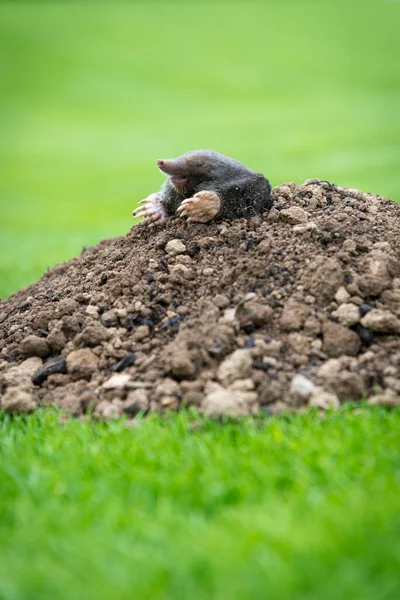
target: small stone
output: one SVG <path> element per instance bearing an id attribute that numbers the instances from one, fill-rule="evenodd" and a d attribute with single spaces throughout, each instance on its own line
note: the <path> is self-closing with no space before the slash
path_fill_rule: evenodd
<path id="1" fill-rule="evenodd" d="M 171 378 L 164 378 L 156 387 L 154 394 L 156 400 L 161 400 L 165 396 L 180 396 L 181 392 L 179 384 Z"/>
<path id="2" fill-rule="evenodd" d="M 293 378 L 291 382 L 290 389 L 290 393 L 295 396 L 303 400 L 307 400 L 315 389 L 313 382 L 303 375 L 297 373 Z"/>
<path id="3" fill-rule="evenodd" d="M 358 356 L 360 362 L 365 363 L 373 361 L 375 358 L 375 354 L 374 352 L 369 350 Z"/>
<path id="4" fill-rule="evenodd" d="M 105 390 L 124 389 L 129 382 L 132 378 L 130 375 L 121 373 L 120 375 L 119 373 L 112 376 L 102 384 L 102 388 Z"/>
<path id="5" fill-rule="evenodd" d="M 236 391 L 228 390 L 213 382 L 212 384 L 208 386 L 207 394 L 200 408 L 201 411 L 208 416 L 213 417 L 226 416 L 239 417 L 258 412 L 258 401 L 256 392 L 248 391 Z"/>
<path id="6" fill-rule="evenodd" d="M 322 351 L 322 340 L 318 338 L 313 340 L 312 340 L 310 345 L 311 349 L 311 350 L 318 351 Z"/>
<path id="7" fill-rule="evenodd" d="M 336 378 L 331 378 L 328 385 L 329 389 L 335 393 L 341 401 L 356 400 L 360 400 L 364 393 L 364 386 L 362 378 L 356 373 L 351 372 L 347 370 L 342 370 Z"/>
<path id="8" fill-rule="evenodd" d="M 86 348 L 76 350 L 69 353 L 66 359 L 67 365 L 67 372 L 75 379 L 89 379 L 98 368 L 98 360 L 95 354 L 90 350 Z"/>
<path id="9" fill-rule="evenodd" d="M 301 234 L 306 233 L 313 230 L 317 228 L 317 227 L 316 223 L 311 221 L 307 223 L 294 225 L 292 229 L 294 233 Z"/>
<path id="10" fill-rule="evenodd" d="M 253 330 L 265 324 L 271 320 L 273 315 L 273 309 L 268 305 L 252 300 L 247 302 L 242 303 L 237 307 L 235 315 L 239 322 L 242 329 L 246 330 L 246 328 Z"/>
<path id="11" fill-rule="evenodd" d="M 400 320 L 391 312 L 387 310 L 375 309 L 371 309 L 361 320 L 362 326 L 374 332 L 383 333 L 400 333 Z"/>
<path id="12" fill-rule="evenodd" d="M 79 340 L 82 344 L 89 346 L 95 346 L 99 345 L 108 338 L 108 332 L 106 328 L 98 322 L 89 324 L 85 327 L 80 335 Z"/>
<path id="13" fill-rule="evenodd" d="M 324 410 L 333 409 L 337 410 L 340 406 L 340 402 L 338 398 L 334 393 L 326 391 L 319 387 L 316 387 L 312 393 L 309 400 L 309 406 L 314 407 L 320 408 Z"/>
<path id="14" fill-rule="evenodd" d="M 349 303 L 342 303 L 336 311 L 332 312 L 332 316 L 338 319 L 339 322 L 343 325 L 350 327 L 358 323 L 360 319 L 360 313 L 359 309 L 356 305 Z"/>
<path id="15" fill-rule="evenodd" d="M 305 334 L 311 336 L 316 336 L 320 334 L 321 330 L 321 323 L 318 318 L 312 315 L 305 320 L 303 328 Z"/>
<path id="16" fill-rule="evenodd" d="M 114 419 L 119 418 L 122 414 L 123 410 L 122 403 L 120 404 L 115 402 L 111 402 L 104 400 L 98 403 L 93 414 L 97 415 L 106 420 Z"/>
<path id="17" fill-rule="evenodd" d="M 203 270 L 203 275 L 208 276 L 210 276 L 214 274 L 214 269 L 213 269 L 209 267 L 208 267 L 204 269 Z"/>
<path id="18" fill-rule="evenodd" d="M 289 299 L 289 301 L 285 304 L 281 315 L 280 322 L 281 327 L 285 331 L 291 331 L 300 329 L 305 321 L 310 311 L 310 307 L 306 305 L 299 302 L 294 299 Z"/>
<path id="19" fill-rule="evenodd" d="M 386 390 L 381 393 L 370 397 L 368 400 L 368 405 L 379 405 L 384 406 L 389 408 L 394 407 L 400 407 L 400 395 L 395 392 L 391 390 Z"/>
<path id="20" fill-rule="evenodd" d="M 147 410 L 149 407 L 149 403 L 148 392 L 144 389 L 137 389 L 129 392 L 123 406 L 123 412 L 130 416 L 135 416 L 138 412 Z"/>
<path id="21" fill-rule="evenodd" d="M 183 379 L 190 377 L 195 374 L 195 366 L 186 353 L 180 353 L 178 352 L 172 356 L 171 363 L 171 370 L 172 374 L 178 378 Z"/>
<path id="22" fill-rule="evenodd" d="M 283 345 L 281 341 L 274 339 L 267 343 L 262 347 L 264 351 L 267 356 L 271 356 L 277 358 L 279 358 L 281 354 Z"/>
<path id="23" fill-rule="evenodd" d="M 186 266 L 190 266 L 192 263 L 193 262 L 191 256 L 190 256 L 186 254 L 181 254 L 180 256 L 179 254 L 179 259 L 180 263 L 186 265 Z"/>
<path id="24" fill-rule="evenodd" d="M 184 404 L 190 406 L 200 407 L 202 403 L 204 400 L 204 395 L 202 392 L 194 390 L 190 390 L 185 393 L 184 396 L 183 401 L 184 399 Z"/>
<path id="25" fill-rule="evenodd" d="M 94 305 L 88 305 L 86 308 L 86 314 L 90 316 L 97 317 L 99 313 L 99 307 Z"/>
<path id="26" fill-rule="evenodd" d="M 101 321 L 105 327 L 113 327 L 118 325 L 118 317 L 115 310 L 111 310 L 104 312 L 101 316 Z"/>
<path id="27" fill-rule="evenodd" d="M 62 351 L 65 346 L 67 342 L 66 338 L 63 332 L 59 328 L 54 328 L 49 334 L 46 340 L 48 344 L 53 351 L 58 353 Z"/>
<path id="28" fill-rule="evenodd" d="M 143 340 L 148 337 L 149 337 L 150 333 L 150 327 L 147 325 L 141 325 L 137 327 L 136 328 L 132 336 L 132 340 L 135 342 L 139 342 Z"/>
<path id="29" fill-rule="evenodd" d="M 238 379 L 228 386 L 228 389 L 234 391 L 250 391 L 254 390 L 255 386 L 254 381 L 250 378 L 246 378 L 248 379 Z"/>
<path id="30" fill-rule="evenodd" d="M 223 384 L 228 385 L 238 379 L 245 379 L 250 376 L 252 368 L 252 360 L 251 351 L 247 349 L 239 349 L 234 352 L 223 361 L 219 367 L 218 372 L 218 378 Z"/>
<path id="31" fill-rule="evenodd" d="M 335 295 L 335 299 L 338 304 L 348 303 L 346 302 L 350 299 L 350 295 L 345 288 L 346 287 L 340 286 Z"/>
<path id="32" fill-rule="evenodd" d="M 267 239 L 263 239 L 257 246 L 257 251 L 258 253 L 267 254 L 270 252 L 271 248 L 271 240 Z"/>
<path id="33" fill-rule="evenodd" d="M 78 306 L 77 302 L 74 299 L 70 298 L 65 298 L 59 302 L 56 311 L 58 318 L 63 317 L 61 316 L 71 315 L 77 310 Z"/>
<path id="34" fill-rule="evenodd" d="M 171 256 L 174 256 L 180 254 L 185 254 L 186 252 L 186 247 L 180 239 L 172 239 L 166 244 L 165 248 L 166 252 Z"/>
<path id="35" fill-rule="evenodd" d="M 161 406 L 170 410 L 178 410 L 180 402 L 180 401 L 179 397 L 172 395 L 168 396 L 163 396 L 161 399 Z"/>
<path id="36" fill-rule="evenodd" d="M 222 294 L 218 294 L 213 298 L 213 302 L 218 308 L 223 309 L 229 306 L 230 302 L 228 297 Z"/>
<path id="37" fill-rule="evenodd" d="M 300 224 L 308 222 L 308 215 L 306 211 L 300 207 L 295 206 L 280 211 L 280 219 L 292 225 Z"/>
<path id="38" fill-rule="evenodd" d="M 60 356 L 56 356 L 51 358 L 50 358 L 34 373 L 32 377 L 32 381 L 34 385 L 40 385 L 51 375 L 57 373 L 65 374 L 67 371 L 67 367 L 66 362 L 64 358 Z"/>
<path id="39" fill-rule="evenodd" d="M 32 383 L 31 379 L 34 374 L 42 365 L 42 360 L 38 357 L 30 357 L 17 366 L 13 367 L 9 369 L 0 376 L 5 386 L 13 387 L 13 386 L 17 387 L 32 388 Z"/>
<path id="40" fill-rule="evenodd" d="M 337 377 L 342 368 L 341 361 L 335 358 L 329 359 L 320 366 L 317 372 L 317 376 L 324 381 L 327 381 L 333 378 Z"/>
<path id="41" fill-rule="evenodd" d="M 48 356 L 51 352 L 48 344 L 46 339 L 40 337 L 35 335 L 29 335 L 21 342 L 20 349 L 21 355 L 25 357 L 32 357 L 32 356 L 44 358 Z"/>
<path id="42" fill-rule="evenodd" d="M 377 242 L 373 244 L 373 249 L 376 250 L 380 250 L 386 252 L 390 252 L 391 250 L 391 246 L 389 242 Z"/>
<path id="43" fill-rule="evenodd" d="M 62 323 L 62 330 L 64 334 L 67 338 L 71 338 L 80 332 L 82 323 L 80 318 L 74 315 L 68 315 L 63 317 L 61 321 Z"/>
<path id="44" fill-rule="evenodd" d="M 387 290 L 383 292 L 380 299 L 386 306 L 389 309 L 398 316 L 400 317 L 400 289 L 394 289 L 392 290 Z"/>
<path id="45" fill-rule="evenodd" d="M 385 376 L 384 379 L 384 384 L 385 388 L 389 389 L 397 393 L 398 394 L 400 394 L 400 379 L 398 375 L 399 372 L 397 370 L 397 376 Z"/>
<path id="46" fill-rule="evenodd" d="M 323 332 L 323 352 L 333 359 L 342 355 L 356 356 L 360 350 L 361 344 L 360 338 L 356 333 L 341 325 L 329 321 L 324 325 Z"/>
<path id="47" fill-rule="evenodd" d="M 171 281 L 178 282 L 183 278 L 186 279 L 189 277 L 187 277 L 188 273 L 193 272 L 190 268 L 183 264 L 178 263 L 173 265 L 169 268 L 169 269 L 171 276 Z"/>
<path id="48" fill-rule="evenodd" d="M 261 406 L 262 405 L 271 404 L 271 403 L 279 401 L 283 396 L 284 391 L 283 386 L 279 381 L 266 379 L 259 386 L 257 390 Z"/>
<path id="49" fill-rule="evenodd" d="M 230 308 L 225 310 L 223 316 L 223 320 L 227 322 L 227 323 L 231 322 L 235 320 L 236 313 L 236 309 L 234 308 Z"/>
<path id="50" fill-rule="evenodd" d="M 310 340 L 303 335 L 297 332 L 293 332 L 288 335 L 287 341 L 288 347 L 291 353 L 307 356 L 309 353 L 309 348 Z"/>
<path id="51" fill-rule="evenodd" d="M 355 241 L 351 239 L 345 239 L 342 245 L 342 249 L 347 252 L 353 255 L 355 255 L 357 252 L 357 245 Z"/>
<path id="52" fill-rule="evenodd" d="M 303 276 L 303 280 L 306 287 L 319 301 L 326 302 L 333 300 L 339 288 L 343 286 L 344 278 L 341 262 L 334 258 L 329 258 L 317 262 L 313 270 L 312 271 L 310 266 L 310 272 L 305 272 Z"/>
<path id="53" fill-rule="evenodd" d="M 384 289 L 388 288 L 390 284 L 390 280 L 378 276 L 370 275 L 362 275 L 357 278 L 356 281 L 357 286 L 361 293 L 362 297 L 377 297 L 381 294 Z"/>
<path id="54" fill-rule="evenodd" d="M 11 414 L 30 413 L 34 411 L 36 407 L 36 404 L 31 393 L 22 388 L 16 387 L 10 387 L 0 399 L 0 404 L 2 408 L 4 408 L 7 413 Z"/>
<path id="55" fill-rule="evenodd" d="M 280 364 L 278 360 L 275 357 L 266 355 L 266 356 L 263 357 L 262 362 L 265 365 L 276 369 L 277 368 L 278 368 Z"/>

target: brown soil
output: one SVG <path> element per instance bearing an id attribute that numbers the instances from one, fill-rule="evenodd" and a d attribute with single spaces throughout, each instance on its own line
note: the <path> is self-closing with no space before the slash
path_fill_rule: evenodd
<path id="1" fill-rule="evenodd" d="M 283 184 L 273 191 L 274 208 L 261 217 L 208 224 L 188 224 L 178 218 L 154 229 L 140 223 L 124 237 L 104 241 L 69 262 L 56 266 L 36 283 L 0 303 L 0 403 L 9 412 L 32 411 L 36 406 L 54 403 L 78 416 L 90 410 L 106 418 L 149 410 L 177 409 L 185 405 L 194 405 L 207 414 L 240 415 L 261 410 L 272 414 L 305 406 L 336 407 L 341 402 L 369 396 L 371 401 L 394 405 L 400 403 L 400 206 L 390 200 L 311 179 L 303 185 Z"/>

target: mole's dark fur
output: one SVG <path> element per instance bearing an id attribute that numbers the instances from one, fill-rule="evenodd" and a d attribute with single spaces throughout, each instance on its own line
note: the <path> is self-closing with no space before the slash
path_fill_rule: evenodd
<path id="1" fill-rule="evenodd" d="M 249 169 L 236 160 L 214 151 L 202 150 L 186 153 L 174 159 L 157 161 L 159 168 L 169 176 L 162 190 L 166 213 L 170 216 L 175 215 L 177 209 L 183 200 L 191 197 L 201 191 L 212 191 L 217 193 L 221 201 L 221 207 L 217 217 L 222 219 L 247 218 L 268 211 L 271 207 L 271 186 L 268 180 L 262 174 Z"/>

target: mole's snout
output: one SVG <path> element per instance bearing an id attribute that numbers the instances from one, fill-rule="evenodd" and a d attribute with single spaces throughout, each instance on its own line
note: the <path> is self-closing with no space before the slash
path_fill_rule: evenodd
<path id="1" fill-rule="evenodd" d="M 161 159 L 157 161 L 157 165 L 162 172 L 172 177 L 177 177 L 181 178 L 186 176 L 185 167 L 185 162 L 179 158 L 177 159 Z"/>
<path id="2" fill-rule="evenodd" d="M 163 159 L 161 159 L 157 161 L 158 168 L 164 173 L 169 174 L 170 174 L 170 163 L 171 161 Z"/>

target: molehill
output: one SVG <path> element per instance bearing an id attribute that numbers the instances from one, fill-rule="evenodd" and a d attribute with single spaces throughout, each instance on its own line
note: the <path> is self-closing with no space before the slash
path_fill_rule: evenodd
<path id="1" fill-rule="evenodd" d="M 174 219 L 153 228 L 139 223 L 126 236 L 105 241 L 82 252 L 81 256 L 53 268 L 34 284 L 0 303 L 0 404 L 8 413 L 29 412 L 39 406 L 55 404 L 79 417 L 87 412 L 107 419 L 125 414 L 132 418 L 141 411 L 177 410 L 191 404 L 206 414 L 239 416 L 260 411 L 271 415 L 312 405 L 324 409 L 338 407 L 341 402 L 369 397 L 369 403 L 400 405 L 400 207 L 393 201 L 359 191 L 340 188 L 324 181 L 310 180 L 301 186 L 291 182 L 277 187 L 272 192 L 273 206 L 269 213 L 249 219 L 196 224 Z"/>

